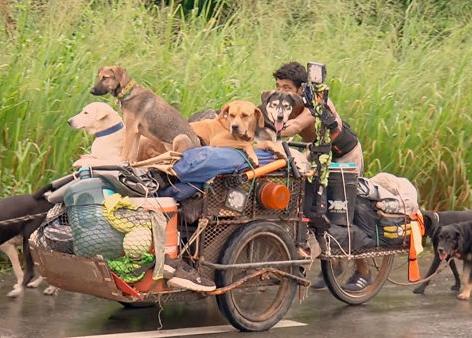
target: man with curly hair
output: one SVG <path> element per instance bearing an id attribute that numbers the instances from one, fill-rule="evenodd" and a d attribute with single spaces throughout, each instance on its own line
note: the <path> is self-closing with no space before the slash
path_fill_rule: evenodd
<path id="1" fill-rule="evenodd" d="M 334 116 L 337 123 L 334 127 L 330 129 L 330 133 L 332 144 L 332 149 L 333 162 L 342 162 L 340 163 L 352 162 L 356 164 L 359 176 L 363 174 L 364 167 L 364 163 L 361 145 L 356 134 L 352 132 L 349 125 L 341 119 L 332 101 L 328 98 L 327 105 Z M 277 90 L 295 94 L 302 95 L 302 83 L 306 82 L 308 75 L 304 66 L 297 62 L 291 62 L 283 65 L 273 73 L 276 83 Z M 291 137 L 299 134 L 304 142 L 312 142 L 316 139 L 315 126 L 315 119 L 307 107 L 300 114 L 292 119 L 288 120 L 281 133 L 281 137 Z M 358 291 L 363 289 L 373 281 L 367 264 L 362 260 L 356 260 L 356 270 L 343 288 L 350 291 Z M 314 288 L 321 289 L 325 287 L 324 279 L 320 275 L 313 285 Z M 338 262 L 335 272 L 339 275 L 343 270 Z"/>

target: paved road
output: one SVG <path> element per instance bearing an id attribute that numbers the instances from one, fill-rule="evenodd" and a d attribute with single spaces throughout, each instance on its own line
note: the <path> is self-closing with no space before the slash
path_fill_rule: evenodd
<path id="1" fill-rule="evenodd" d="M 413 295 L 410 288 L 387 284 L 377 296 L 367 304 L 355 307 L 346 305 L 336 300 L 327 290 L 319 291 L 311 290 L 308 298 L 302 304 L 295 303 L 285 318 L 307 325 L 302 326 L 274 329 L 268 332 L 258 333 L 246 333 L 243 337 L 353 337 L 403 337 L 407 338 L 428 337 L 472 337 L 472 309 L 470 303 L 456 300 L 449 287 L 452 283 L 452 276 L 449 271 L 443 271 L 427 290 L 426 296 Z M 0 276 L 0 337 L 25 337 L 44 338 L 98 335 L 128 332 L 134 332 L 128 337 L 156 337 L 155 331 L 158 325 L 158 309 L 154 308 L 127 310 L 117 303 L 63 291 L 56 297 L 43 296 L 39 290 L 27 290 L 21 298 L 11 300 L 5 296 L 13 282 L 13 276 L 4 274 Z M 218 312 L 213 298 L 195 303 L 167 306 L 163 311 L 161 317 L 165 330 L 192 328 L 191 332 L 198 333 L 197 327 L 202 327 L 228 324 Z M 241 333 L 227 332 L 228 333 L 204 334 L 199 337 L 241 337 Z M 397 268 L 394 274 L 399 277 L 405 274 L 404 268 Z M 143 331 L 154 331 L 154 334 L 137 334 Z"/>

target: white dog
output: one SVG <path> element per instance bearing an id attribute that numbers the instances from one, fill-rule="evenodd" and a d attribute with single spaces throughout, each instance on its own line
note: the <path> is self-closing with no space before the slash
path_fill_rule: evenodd
<path id="1" fill-rule="evenodd" d="M 119 164 L 124 162 L 121 156 L 124 142 L 124 125 L 121 116 L 108 104 L 101 102 L 93 102 L 84 107 L 81 112 L 68 120 L 69 125 L 75 129 L 83 129 L 89 134 L 95 136 L 91 149 L 91 153 L 81 156 L 73 165 L 74 167 Z M 156 144 L 146 138 L 142 138 L 139 145 L 138 160 L 144 160 L 160 154 L 166 151 L 162 144 Z"/>

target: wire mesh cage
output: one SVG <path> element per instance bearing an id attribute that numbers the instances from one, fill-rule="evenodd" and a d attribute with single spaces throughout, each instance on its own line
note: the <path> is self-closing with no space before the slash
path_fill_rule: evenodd
<path id="1" fill-rule="evenodd" d="M 289 176 L 285 172 L 281 172 L 253 180 L 245 182 L 235 188 L 227 183 L 236 175 L 227 175 L 216 177 L 212 183 L 207 185 L 205 189 L 205 194 L 204 217 L 212 217 L 237 218 L 242 221 L 259 218 L 266 218 L 281 219 L 296 218 L 300 212 L 301 199 L 303 192 L 303 181 Z M 290 199 L 287 208 L 281 209 L 272 209 L 264 207 L 258 198 L 257 193 L 259 184 L 271 182 L 286 186 L 290 192 Z M 236 196 L 235 191 L 244 195 L 244 199 L 239 199 L 243 205 L 239 208 L 232 206 L 228 201 L 231 197 Z"/>
<path id="2" fill-rule="evenodd" d="M 67 208 L 67 215 L 72 231 L 74 246 L 74 254 L 81 256 L 90 257 L 101 256 L 105 259 L 113 259 L 126 255 L 132 257 L 137 258 L 144 253 L 148 252 L 152 244 L 151 219 L 151 214 L 143 210 L 134 210 L 121 208 L 111 212 L 101 205 L 83 205 L 81 206 L 71 206 Z"/>

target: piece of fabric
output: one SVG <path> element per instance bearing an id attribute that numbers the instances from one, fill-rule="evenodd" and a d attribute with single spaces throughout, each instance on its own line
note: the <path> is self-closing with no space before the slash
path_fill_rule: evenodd
<path id="1" fill-rule="evenodd" d="M 145 271 L 149 268 L 154 264 L 154 255 L 147 253 L 139 260 L 134 260 L 129 257 L 125 256 L 115 259 L 106 261 L 111 270 L 117 274 L 123 280 L 128 283 L 134 283 L 140 280 L 144 277 Z"/>
<path id="2" fill-rule="evenodd" d="M 375 247 L 376 243 L 374 239 L 368 236 L 364 231 L 354 224 L 352 224 L 350 228 L 350 232 L 351 250 L 357 250 L 367 248 Z M 347 228 L 343 226 L 331 225 L 329 233 L 334 236 L 343 249 L 347 251 L 349 248 L 349 238 Z M 333 240 L 331 243 L 331 249 L 335 250 L 340 248 Z"/>
<path id="3" fill-rule="evenodd" d="M 153 240 L 155 259 L 155 263 L 152 277 L 154 281 L 155 280 L 162 279 L 164 266 L 165 253 L 166 233 L 167 221 L 165 217 L 162 212 L 153 212 L 151 217 L 152 227 Z"/>
<path id="4" fill-rule="evenodd" d="M 203 183 L 194 183 L 196 184 L 178 182 L 174 184 L 167 187 L 159 192 L 159 197 L 170 197 L 174 198 L 178 202 L 183 201 L 193 196 L 199 191 L 203 189 Z"/>
<path id="5" fill-rule="evenodd" d="M 418 195 L 416 189 L 411 182 L 406 179 L 407 178 L 397 177 L 388 173 L 380 173 L 369 179 L 365 178 L 359 178 L 358 187 L 358 196 L 364 197 L 371 200 L 376 201 L 376 207 L 388 214 L 398 214 L 409 215 L 418 211 L 419 210 L 418 201 Z"/>
<path id="6" fill-rule="evenodd" d="M 224 148 L 205 146 L 190 149 L 184 152 L 181 159 L 174 164 L 173 168 L 177 176 L 182 183 L 204 183 L 219 175 L 226 174 L 236 173 L 250 168 L 249 160 L 246 155 L 242 151 L 232 148 Z M 273 153 L 263 150 L 255 150 L 260 166 L 267 164 L 277 159 Z"/>
<path id="7" fill-rule="evenodd" d="M 113 195 L 106 197 L 104 203 L 104 216 L 108 221 L 112 227 L 119 231 L 123 233 L 128 233 L 137 226 L 143 226 L 150 229 L 152 224 L 149 222 L 142 222 L 142 216 L 138 223 L 133 216 L 133 212 L 136 212 L 137 208 L 130 200 L 129 197 L 123 197 L 119 194 L 113 194 Z M 126 209 L 129 212 L 125 212 Z"/>
<path id="8" fill-rule="evenodd" d="M 405 224 L 405 217 L 401 215 L 398 217 L 381 217 L 379 214 L 374 201 L 358 196 L 356 203 L 353 222 L 375 242 L 379 246 L 392 246 L 396 247 L 401 246 L 408 239 L 411 232 L 409 224 Z"/>

